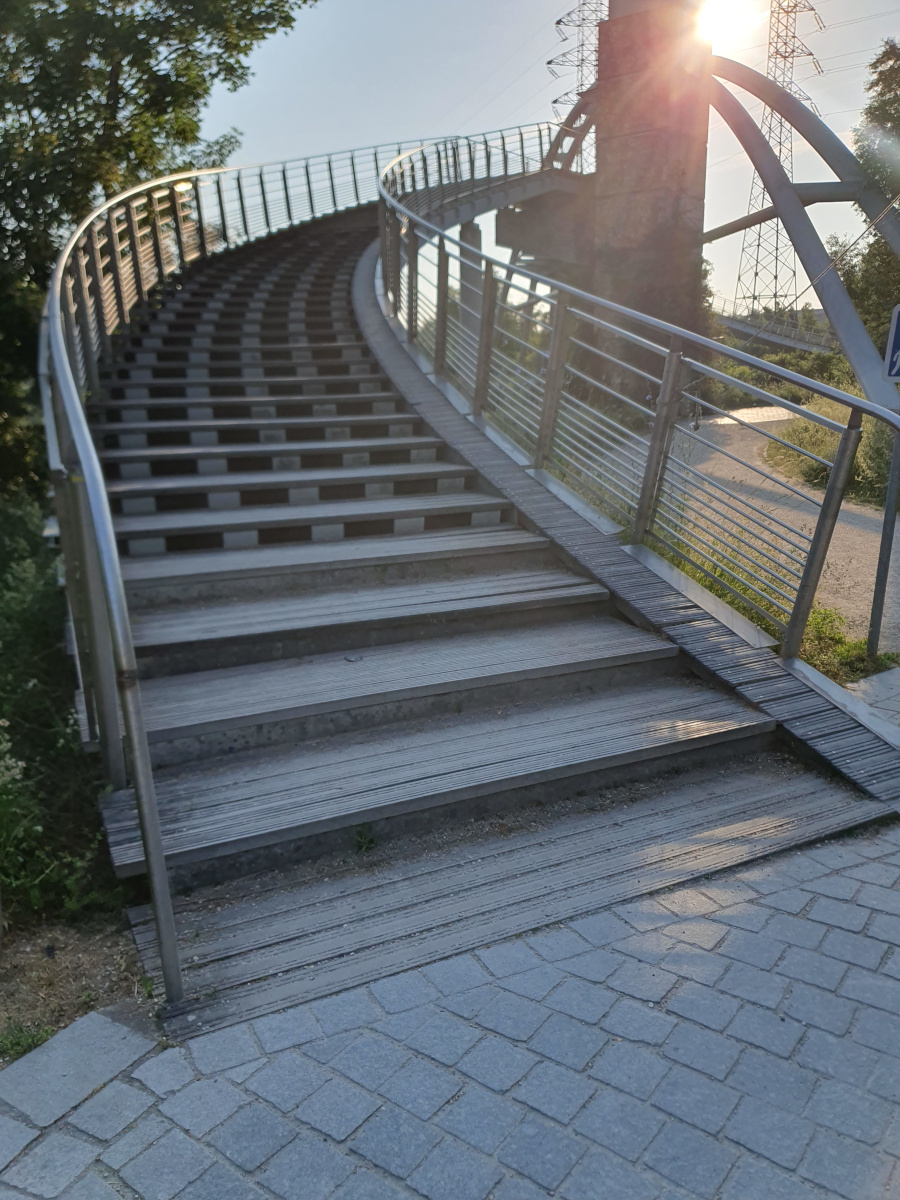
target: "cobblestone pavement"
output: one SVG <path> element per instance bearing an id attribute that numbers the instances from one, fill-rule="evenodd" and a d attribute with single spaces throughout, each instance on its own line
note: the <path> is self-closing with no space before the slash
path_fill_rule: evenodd
<path id="1" fill-rule="evenodd" d="M 423 1195 L 431 1200 L 688 1200 L 900 1199 L 900 823 L 781 856 L 207 1036 L 162 1051 L 142 1034 L 94 1013 L 0 1074 L 0 1200 L 28 1197 L 104 1200 L 135 1195 L 151 1200 L 399 1200 Z"/>

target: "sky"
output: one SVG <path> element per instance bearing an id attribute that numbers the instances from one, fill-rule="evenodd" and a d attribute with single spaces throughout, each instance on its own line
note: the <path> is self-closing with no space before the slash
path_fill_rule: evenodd
<path id="1" fill-rule="evenodd" d="M 299 11 L 294 29 L 263 44 L 252 54 L 252 81 L 237 93 L 216 89 L 206 114 L 204 133 L 211 137 L 237 126 L 244 138 L 233 163 L 273 161 L 382 143 L 491 130 L 553 118 L 552 101 L 567 89 L 567 80 L 553 78 L 545 63 L 564 49 L 554 25 L 575 0 L 453 0 L 452 6 L 419 0 L 322 0 Z M 825 29 L 820 29 L 813 14 L 799 16 L 798 32 L 825 72 L 819 75 L 811 57 L 798 59 L 795 76 L 829 125 L 848 143 L 865 99 L 866 68 L 886 36 L 900 37 L 900 5 L 886 0 L 814 0 Z M 742 151 L 716 114 L 711 115 L 706 227 L 720 225 L 746 212 L 753 173 Z M 767 0 L 717 0 L 726 16 L 713 26 L 717 52 L 766 70 Z M 733 296 L 741 249 L 740 234 L 709 247 L 716 291 Z M 821 234 L 857 235 L 864 227 L 850 205 L 821 205 L 809 210 Z M 798 181 L 833 178 L 816 157 L 796 143 L 794 175 Z M 754 101 L 750 108 L 758 118 L 761 107 Z"/>

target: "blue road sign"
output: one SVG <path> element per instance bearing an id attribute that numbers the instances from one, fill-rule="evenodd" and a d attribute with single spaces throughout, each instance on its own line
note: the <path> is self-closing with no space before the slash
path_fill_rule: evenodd
<path id="1" fill-rule="evenodd" d="M 900 383 L 900 304 L 894 309 L 885 359 L 884 377 L 887 381 Z"/>

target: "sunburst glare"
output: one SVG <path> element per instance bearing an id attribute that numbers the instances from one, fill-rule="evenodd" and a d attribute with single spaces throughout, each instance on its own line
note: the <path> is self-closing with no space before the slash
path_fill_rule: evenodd
<path id="1" fill-rule="evenodd" d="M 768 8 L 758 0 L 705 0 L 699 11 L 697 28 L 699 37 L 712 44 L 714 52 L 728 55 L 744 46 L 766 21 Z"/>

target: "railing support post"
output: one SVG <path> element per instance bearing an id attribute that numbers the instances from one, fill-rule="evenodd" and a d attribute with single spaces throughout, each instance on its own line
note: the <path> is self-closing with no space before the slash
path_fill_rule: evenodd
<path id="1" fill-rule="evenodd" d="M 533 463 L 534 468 L 542 468 L 549 455 L 555 434 L 568 345 L 569 307 L 569 298 L 558 292 L 554 309 L 541 409 L 541 419 Z"/>
<path id="2" fill-rule="evenodd" d="M 169 190 L 169 201 L 172 217 L 179 262 L 179 270 L 183 271 L 187 264 L 185 236 L 180 200 L 180 194 L 173 185 Z"/>
<path id="3" fill-rule="evenodd" d="M 488 396 L 492 359 L 497 293 L 497 281 L 492 263 L 487 261 L 484 269 L 477 362 L 472 407 L 473 416 L 482 416 Z"/>
<path id="4" fill-rule="evenodd" d="M 435 374 L 440 375 L 444 373 L 446 362 L 448 322 L 449 276 L 449 259 L 444 238 L 440 237 L 438 241 L 437 286 L 435 332 L 433 365 Z"/>
<path id="5" fill-rule="evenodd" d="M 862 413 L 853 408 L 839 444 L 791 616 L 780 651 L 782 659 L 792 659 L 798 657 L 808 621 L 815 599 L 861 437 Z"/>
<path id="6" fill-rule="evenodd" d="M 879 556 L 867 644 L 867 656 L 874 660 L 879 652 L 883 622 L 886 593 L 891 565 L 897 518 L 897 509 L 900 498 L 900 433 L 895 433 L 894 437 Z"/>
<path id="7" fill-rule="evenodd" d="M 132 274 L 136 293 L 142 303 L 147 303 L 149 289 L 146 284 L 140 242 L 140 231 L 134 202 L 129 201 L 126 206 L 128 234 L 131 253 Z"/>
<path id="8" fill-rule="evenodd" d="M 684 374 L 682 347 L 680 339 L 673 339 L 667 356 L 654 420 L 651 432 L 643 480 L 632 526 L 631 537 L 633 544 L 640 544 L 651 528 L 658 503 L 665 467 L 673 436 L 681 398 Z"/>
<path id="9" fill-rule="evenodd" d="M 407 224 L 407 299 L 406 312 L 407 322 L 406 339 L 409 344 L 413 343 L 416 339 L 418 331 L 417 327 L 418 305 L 418 270 L 419 240 L 414 222 L 410 219 Z"/>
<path id="10" fill-rule="evenodd" d="M 399 216 L 392 210 L 389 219 L 389 241 L 390 245 L 389 256 L 390 290 L 390 312 L 393 319 L 398 316 L 400 304 L 401 242 L 401 224 Z"/>

